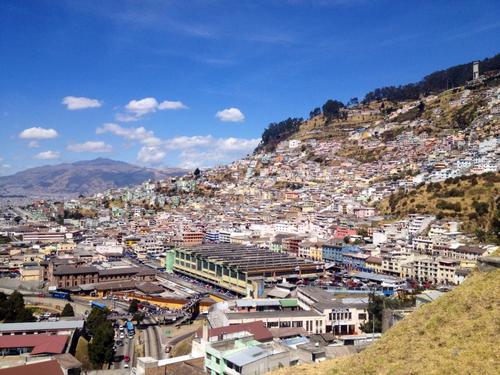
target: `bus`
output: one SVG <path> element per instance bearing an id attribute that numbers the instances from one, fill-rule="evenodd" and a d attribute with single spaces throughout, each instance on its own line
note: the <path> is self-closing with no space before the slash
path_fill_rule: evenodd
<path id="1" fill-rule="evenodd" d="M 99 302 L 93 301 L 91 303 L 91 307 L 94 308 L 96 308 L 100 310 L 104 310 L 108 307 L 104 304 Z"/>
<path id="2" fill-rule="evenodd" d="M 63 299 L 69 301 L 71 301 L 70 293 L 56 290 L 54 291 L 50 291 L 49 293 L 52 298 Z"/>
<path id="3" fill-rule="evenodd" d="M 135 333 L 135 331 L 133 323 L 131 321 L 127 321 L 126 326 L 126 327 L 128 334 L 129 338 L 133 337 Z"/>

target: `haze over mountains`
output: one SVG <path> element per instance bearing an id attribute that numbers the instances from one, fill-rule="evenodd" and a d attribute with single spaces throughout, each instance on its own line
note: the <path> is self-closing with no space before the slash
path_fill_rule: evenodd
<path id="1" fill-rule="evenodd" d="M 98 159 L 38 167 L 28 169 L 9 176 L 0 177 L 0 196 L 7 196 L 18 195 L 32 197 L 63 197 L 81 195 L 88 195 L 108 189 L 136 185 L 150 179 L 156 180 L 171 176 L 185 174 L 185 170 L 178 168 L 156 169 L 142 167 L 120 161 L 103 158 Z"/>

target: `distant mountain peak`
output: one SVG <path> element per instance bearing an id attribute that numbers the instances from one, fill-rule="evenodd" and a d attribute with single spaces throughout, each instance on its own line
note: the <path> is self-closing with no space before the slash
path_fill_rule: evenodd
<path id="1" fill-rule="evenodd" d="M 0 177 L 0 195 L 23 195 L 33 197 L 61 197 L 74 196 L 82 194 L 88 195 L 108 189 L 137 185 L 148 180 L 160 180 L 169 176 L 184 174 L 187 171 L 177 168 L 170 168 L 156 169 L 138 166 L 122 161 L 99 157 L 95 159 L 37 167 L 28 169 L 9 176 Z"/>

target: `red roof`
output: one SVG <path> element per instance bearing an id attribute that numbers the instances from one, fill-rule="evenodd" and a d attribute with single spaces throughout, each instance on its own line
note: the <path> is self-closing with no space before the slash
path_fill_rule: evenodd
<path id="1" fill-rule="evenodd" d="M 51 360 L 25 365 L 8 368 L 0 369 L 0 375 L 60 375 L 64 375 L 64 374 L 60 366 L 56 360 Z"/>
<path id="2" fill-rule="evenodd" d="M 65 346 L 69 336 L 61 335 L 48 335 L 40 334 L 38 335 L 8 335 L 0 336 L 0 349 L 19 348 L 33 348 L 31 352 L 32 355 L 41 354 L 60 354 L 64 352 Z"/>
<path id="3" fill-rule="evenodd" d="M 262 321 L 253 321 L 255 322 L 237 324 L 233 325 L 210 329 L 208 330 L 209 337 L 222 336 L 229 334 L 240 332 L 248 332 L 254 336 L 255 340 L 259 341 L 263 341 L 272 340 L 273 336 L 272 334 Z M 202 327 L 197 332 L 197 336 L 200 337 L 202 336 Z"/>

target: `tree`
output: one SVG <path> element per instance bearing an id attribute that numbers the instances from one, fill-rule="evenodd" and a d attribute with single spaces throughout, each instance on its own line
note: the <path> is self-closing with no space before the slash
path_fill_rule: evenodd
<path id="1" fill-rule="evenodd" d="M 111 363 L 114 357 L 114 352 L 113 348 L 114 342 L 114 330 L 111 324 L 111 322 L 106 320 L 107 321 L 100 322 L 96 328 L 91 341 L 89 344 L 89 357 L 92 363 L 97 366 L 101 366 L 105 363 Z"/>
<path id="2" fill-rule="evenodd" d="M 317 107 L 315 108 L 311 111 L 310 110 L 309 117 L 311 119 L 317 116 L 321 115 L 321 108 Z"/>
<path id="3" fill-rule="evenodd" d="M 393 101 L 414 100 L 418 99 L 421 95 L 425 95 L 432 92 L 437 93 L 455 87 L 463 85 L 472 78 L 472 63 L 454 66 L 445 70 L 437 71 L 425 77 L 420 81 L 416 83 L 412 83 L 396 87 L 392 86 L 378 88 L 366 94 L 364 101 L 366 103 L 378 100 L 387 99 Z M 493 57 L 480 61 L 481 72 L 487 72 L 492 70 L 496 70 L 500 68 L 500 53 Z"/>
<path id="4" fill-rule="evenodd" d="M 382 316 L 384 307 L 384 303 L 385 297 L 376 295 L 372 292 L 369 297 L 368 312 L 368 318 L 369 318 L 368 322 L 363 324 L 361 328 L 365 333 L 380 332 L 382 331 Z"/>
<path id="5" fill-rule="evenodd" d="M 74 310 L 71 304 L 69 303 L 67 303 L 64 307 L 61 314 L 62 317 L 70 317 L 75 316 Z"/>
<path id="6" fill-rule="evenodd" d="M 3 320 L 4 320 L 6 312 L 6 306 L 7 296 L 5 293 L 1 292 L 0 293 L 0 321 Z"/>
<path id="7" fill-rule="evenodd" d="M 347 106 L 351 108 L 352 107 L 354 107 L 358 105 L 359 103 L 359 101 L 357 97 L 354 97 L 352 98 L 348 101 Z"/>
<path id="8" fill-rule="evenodd" d="M 356 230 L 357 234 L 358 235 L 362 237 L 366 237 L 368 236 L 368 232 L 366 228 L 362 227 Z"/>
<path id="9" fill-rule="evenodd" d="M 486 238 L 486 233 L 485 231 L 481 229 L 477 229 L 475 232 L 476 237 L 479 242 L 485 242 Z"/>
<path id="10" fill-rule="evenodd" d="M 96 333 L 100 325 L 107 322 L 107 311 L 109 310 L 105 309 L 104 311 L 96 308 L 93 308 L 87 318 L 86 325 L 88 330 L 93 337 Z"/>
<path id="11" fill-rule="evenodd" d="M 488 203 L 484 202 L 479 202 L 475 201 L 472 205 L 474 208 L 478 216 L 482 216 L 487 214 L 489 210 L 489 206 Z"/>
<path id="12" fill-rule="evenodd" d="M 139 301 L 136 299 L 132 299 L 132 300 L 129 306 L 128 312 L 132 314 L 134 314 L 138 311 L 138 307 Z"/>
<path id="13" fill-rule="evenodd" d="M 295 133 L 300 129 L 300 125 L 303 121 L 303 118 L 289 118 L 281 122 L 275 123 L 270 123 L 268 127 L 264 131 L 261 138 L 261 142 L 255 151 L 259 151 L 262 150 L 266 151 L 270 151 L 274 150 L 277 144 L 286 139 Z"/>
<path id="14" fill-rule="evenodd" d="M 142 312 L 136 312 L 133 316 L 132 320 L 133 319 L 134 320 L 139 324 L 144 320 L 145 316 L 146 315 Z"/>
<path id="15" fill-rule="evenodd" d="M 342 117 L 342 114 L 341 109 L 345 107 L 343 103 L 337 100 L 333 100 L 329 99 L 322 107 L 323 112 L 329 122 L 333 119 L 337 119 Z"/>
<path id="16" fill-rule="evenodd" d="M 27 322 L 34 321 L 35 319 L 32 314 L 31 310 L 25 308 L 24 299 L 22 294 L 15 290 L 4 302 L 4 307 L 5 311 L 4 318 L 6 323 L 13 322 Z"/>
<path id="17" fill-rule="evenodd" d="M 200 176 L 201 172 L 199 168 L 196 168 L 194 172 L 195 179 L 196 178 L 198 178 Z"/>
<path id="18" fill-rule="evenodd" d="M 15 321 L 18 322 L 33 322 L 36 320 L 31 310 L 26 308 L 22 308 L 18 313 Z"/>

